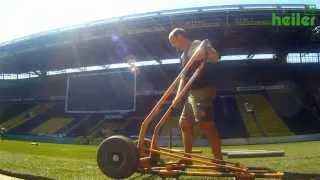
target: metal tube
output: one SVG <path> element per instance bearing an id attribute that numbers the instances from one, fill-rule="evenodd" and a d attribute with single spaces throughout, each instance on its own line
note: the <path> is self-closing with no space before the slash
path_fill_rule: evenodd
<path id="1" fill-rule="evenodd" d="M 170 105 L 168 109 L 156 126 L 154 130 L 154 135 L 153 133 L 151 147 L 153 150 L 156 147 L 159 136 L 160 129 L 161 129 L 164 124 L 169 118 L 173 111 L 173 110 L 181 100 L 183 96 L 187 93 L 191 86 L 191 85 L 198 76 L 202 70 L 204 66 L 204 63 L 202 63 L 195 71 L 194 73 L 183 88 L 171 105 Z M 150 156 L 151 158 L 151 153 L 153 152 L 150 152 Z"/>
<path id="2" fill-rule="evenodd" d="M 215 163 L 208 161 L 196 159 L 186 157 L 174 154 L 175 153 L 164 152 L 159 150 L 151 149 L 149 150 L 153 152 L 154 152 L 168 156 L 169 156 L 182 159 L 188 160 L 199 163 L 206 165 L 208 165 L 216 167 L 216 169 L 223 168 L 235 171 L 244 172 L 248 172 L 246 168 L 243 168 L 235 167 L 227 165 L 223 165 Z"/>
<path id="3" fill-rule="evenodd" d="M 160 111 L 161 106 L 165 103 L 174 89 L 177 85 L 180 79 L 191 67 L 196 61 L 199 55 L 200 51 L 200 49 L 204 47 L 204 46 L 207 42 L 206 41 L 202 41 L 201 43 L 195 51 L 191 58 L 190 59 L 181 71 L 177 77 L 165 92 L 158 102 L 151 111 L 148 115 L 144 120 L 141 126 L 139 134 L 139 138 L 138 145 L 140 154 L 141 153 L 143 153 L 144 149 L 144 140 L 147 129 L 149 125 L 152 121 L 154 118 Z"/>
<path id="4" fill-rule="evenodd" d="M 229 172 L 221 172 L 201 171 L 189 171 L 177 170 L 157 169 L 151 169 L 151 172 L 155 173 L 159 175 L 166 176 L 178 176 L 182 175 L 193 176 L 201 176 L 220 177 L 228 177 L 247 178 L 270 178 L 274 179 L 274 178 L 278 179 L 282 179 L 284 177 L 284 173 L 276 172 L 278 173 L 249 173 Z"/>
<path id="5" fill-rule="evenodd" d="M 196 155 L 191 153 L 187 153 L 171 149 L 163 148 L 162 147 L 158 147 L 159 150 L 163 150 L 166 151 L 180 154 L 185 155 L 192 157 L 201 158 L 199 159 L 204 159 L 212 161 L 219 163 L 219 162 L 222 163 L 226 163 L 234 165 L 239 166 L 239 163 L 235 163 L 221 160 L 217 159 L 213 159 L 206 157 L 198 155 Z"/>
<path id="6" fill-rule="evenodd" d="M 172 128 L 170 125 L 169 130 L 169 148 L 172 149 Z"/>

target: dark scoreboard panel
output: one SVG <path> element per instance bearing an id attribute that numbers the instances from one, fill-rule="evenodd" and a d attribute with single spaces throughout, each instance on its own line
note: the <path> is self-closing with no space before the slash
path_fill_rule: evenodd
<path id="1" fill-rule="evenodd" d="M 119 112 L 129 112 L 135 110 L 135 105 L 136 83 L 135 74 L 129 71 L 122 71 L 120 72 L 110 72 L 81 74 L 77 75 L 69 76 L 67 83 L 66 99 L 65 104 L 65 108 L 66 112 L 75 113 L 96 113 Z"/>

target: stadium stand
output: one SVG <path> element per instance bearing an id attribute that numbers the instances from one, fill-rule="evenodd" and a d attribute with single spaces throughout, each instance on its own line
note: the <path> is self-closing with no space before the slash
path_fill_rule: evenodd
<path id="1" fill-rule="evenodd" d="M 33 102 L 3 102 L 1 103 L 0 112 L 0 123 L 2 123 L 10 119 L 11 118 L 20 114 L 33 106 L 34 106 L 35 103 Z"/>
<path id="2" fill-rule="evenodd" d="M 136 136 L 139 132 L 140 126 L 142 121 L 144 117 L 142 116 L 132 116 L 134 117 L 129 117 L 127 118 L 128 124 L 125 130 L 129 137 L 130 136 Z"/>
<path id="3" fill-rule="evenodd" d="M 40 114 L 42 112 L 43 112 L 48 108 L 52 107 L 53 104 L 52 103 L 46 104 L 40 103 L 36 105 L 35 105 L 31 108 L 26 110 L 20 114 L 12 118 L 11 118 L 3 123 L 2 122 L 2 126 L 10 130 L 24 123 L 25 121 L 33 118 Z"/>
<path id="4" fill-rule="evenodd" d="M 41 124 L 37 127 L 33 129 L 32 129 L 31 133 L 42 134 L 52 134 L 57 133 L 58 130 L 63 128 L 67 126 L 72 122 L 72 118 L 58 117 L 54 117 L 56 118 L 51 118 L 47 120 L 47 121 L 42 124 Z"/>
<path id="5" fill-rule="evenodd" d="M 78 123 L 80 118 L 75 115 L 73 116 L 67 115 L 63 115 L 65 116 L 60 116 L 67 119 L 71 119 L 71 122 L 67 124 L 65 125 L 67 126 L 62 127 L 56 131 L 56 133 L 61 134 L 67 134 L 65 133 Z"/>
<path id="6" fill-rule="evenodd" d="M 0 99 L 3 100 L 7 100 L 9 101 L 13 99 L 40 99 L 44 100 L 46 99 L 50 99 L 50 97 L 60 97 L 65 95 L 66 87 L 66 76 L 61 75 L 63 76 L 51 77 L 46 77 L 26 79 L 18 80 L 19 81 L 8 80 L 7 82 L 3 82 L 2 88 L 1 86 L 0 89 Z"/>
<path id="7" fill-rule="evenodd" d="M 26 119 L 18 125 L 17 125 L 9 130 L 10 133 L 23 133 L 31 131 L 34 128 L 40 125 L 50 118 L 50 117 L 55 115 L 58 111 L 58 108 L 56 108 L 54 103 L 44 103 L 46 104 L 42 104 L 39 108 L 32 111 L 32 116 Z"/>
<path id="8" fill-rule="evenodd" d="M 33 101 L 3 102 L 1 105 L 0 114 L 2 125 L 8 128 L 10 133 L 47 133 L 64 134 L 71 137 L 84 136 L 92 136 L 96 137 L 103 136 L 117 132 L 133 136 L 138 134 L 141 122 L 150 111 L 160 97 L 161 88 L 167 84 L 165 84 L 149 87 L 149 85 L 142 85 L 136 97 L 136 110 L 128 114 L 124 117 L 126 121 L 118 124 L 112 120 L 108 122 L 103 120 L 104 114 L 91 115 L 85 114 L 69 114 L 64 112 L 64 102 L 60 100 L 48 100 L 48 104 L 53 103 L 55 107 L 47 111 L 43 109 L 46 103 L 35 100 L 38 98 L 63 97 L 65 92 L 66 76 L 61 76 L 51 79 L 50 77 L 40 80 L 32 80 L 32 83 L 20 82 L 21 84 L 13 86 L 18 89 L 28 83 L 27 87 L 37 89 L 41 88 L 42 96 L 36 96 L 39 92 L 25 93 L 25 98 L 35 97 Z M 296 134 L 314 133 L 319 132 L 319 124 L 316 118 L 305 105 L 289 117 L 290 111 L 297 109 L 294 100 L 288 103 L 290 106 L 277 103 L 288 98 L 279 92 L 268 91 L 265 95 L 258 92 L 252 91 L 250 95 L 234 95 L 235 91 L 224 89 L 224 95 L 219 94 L 213 101 L 215 108 L 214 112 L 215 118 L 215 122 L 222 137 L 225 138 L 267 136 L 278 136 Z M 248 113 L 245 104 L 247 103 L 254 109 L 254 113 Z M 176 110 L 172 122 L 178 122 L 174 118 L 178 119 L 180 111 Z M 169 131 L 167 126 L 162 129 L 162 135 L 167 136 Z M 141 84 L 147 82 L 150 84 L 150 80 L 141 80 L 137 81 Z M 179 129 L 177 123 L 171 126 L 178 130 Z M 9 97 L 20 97 L 21 95 L 7 96 Z M 302 99 L 300 103 L 304 103 L 307 99 Z M 174 130 L 174 135 L 181 132 Z M 148 135 L 154 133 L 149 130 Z M 63 119 L 58 121 L 55 117 Z M 233 88 L 230 85 L 224 87 Z M 150 77 L 153 82 L 155 78 Z M 53 88 L 45 88 L 43 87 L 55 87 Z M 64 122 L 64 118 L 69 119 Z M 242 84 L 234 82 L 237 85 Z M 11 93 L 17 93 L 17 90 Z M 105 129 L 109 129 L 108 133 Z M 47 129 L 48 125 L 51 128 Z M 155 122 L 152 127 L 157 123 Z"/>
<path id="9" fill-rule="evenodd" d="M 174 131 L 171 129 L 179 129 L 179 116 L 173 116 L 172 118 L 168 120 L 168 121 L 161 130 L 160 134 L 163 136 L 169 136 L 171 130 L 171 133 Z M 171 135 L 176 136 L 177 136 L 180 134 L 174 133 Z M 198 134 L 196 133 L 195 133 L 196 135 Z"/>
<path id="10" fill-rule="evenodd" d="M 91 127 L 97 124 L 103 117 L 103 115 L 97 114 L 91 114 L 87 115 L 82 115 L 82 116 L 79 120 L 79 122 L 69 129 L 66 133 L 69 136 L 75 137 L 78 136 L 85 136 L 89 134 L 90 127 Z"/>
<path id="11" fill-rule="evenodd" d="M 274 111 L 272 107 L 268 101 L 261 95 L 241 95 L 236 97 L 238 102 L 238 105 L 244 121 L 247 129 L 249 132 L 250 136 L 275 136 L 290 135 L 294 134 L 290 130 L 278 115 Z M 253 106 L 253 112 L 248 112 L 245 106 L 246 102 Z"/>
<path id="12" fill-rule="evenodd" d="M 245 126 L 238 108 L 237 103 L 234 97 L 232 96 L 218 96 L 213 100 L 214 107 L 215 123 L 219 131 L 222 138 L 248 137 L 249 136 Z"/>
<path id="13" fill-rule="evenodd" d="M 282 120 L 276 113 L 270 104 L 265 98 L 264 96 L 259 95 L 257 96 L 248 96 L 252 99 L 250 100 L 256 108 L 256 113 L 255 113 L 257 121 L 259 121 L 260 122 L 264 132 L 266 136 L 276 136 L 289 135 L 293 135 L 293 134 L 290 130 Z"/>
<path id="14" fill-rule="evenodd" d="M 127 135 L 126 129 L 128 121 L 127 121 L 123 119 L 106 119 L 104 118 L 91 128 L 90 128 L 89 132 L 90 136 L 97 137 L 107 137 L 113 135 L 119 134 L 123 135 Z"/>
<path id="15" fill-rule="evenodd" d="M 282 92 L 270 92 L 268 96 L 268 99 L 276 111 L 288 127 L 292 131 L 296 134 L 304 134 L 315 133 L 319 132 L 320 126 L 320 121 L 310 110 L 306 104 L 301 104 L 305 102 L 302 102 L 298 99 L 296 95 L 294 95 L 290 92 L 286 92 L 280 91 Z"/>
<path id="16" fill-rule="evenodd" d="M 80 126 L 82 125 L 80 124 L 85 122 L 83 121 L 89 118 L 89 115 L 86 116 L 81 114 L 75 114 L 73 115 L 68 115 L 65 117 L 70 117 L 72 118 L 72 122 L 68 125 L 65 127 L 58 130 L 57 133 L 62 133 L 68 135 L 70 135 L 72 131 L 76 129 Z"/>
<path id="17" fill-rule="evenodd" d="M 236 96 L 236 99 L 237 103 L 242 119 L 249 134 L 249 136 L 254 137 L 259 136 L 263 136 L 263 132 L 262 131 L 257 125 L 255 120 L 253 114 L 246 111 L 245 106 L 245 105 L 248 101 L 246 98 L 246 96 Z"/>

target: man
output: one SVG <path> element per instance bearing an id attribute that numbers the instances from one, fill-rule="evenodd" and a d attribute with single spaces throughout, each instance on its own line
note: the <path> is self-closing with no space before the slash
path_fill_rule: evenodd
<path id="1" fill-rule="evenodd" d="M 220 137 L 217 130 L 214 125 L 213 120 L 213 107 L 212 100 L 215 95 L 215 88 L 206 86 L 203 81 L 203 72 L 193 83 L 190 90 L 187 98 L 187 102 L 185 102 L 179 121 L 179 124 L 182 131 L 182 137 L 184 145 L 184 150 L 187 154 L 192 152 L 193 130 L 194 125 L 199 124 L 200 128 L 203 132 L 207 139 L 211 147 L 212 151 L 216 159 L 222 160 L 221 146 Z M 183 67 L 191 57 L 201 42 L 198 40 L 190 41 L 185 30 L 181 28 L 175 28 L 170 32 L 169 37 L 170 44 L 175 48 L 180 51 L 182 51 L 181 59 Z M 219 58 L 217 51 L 210 45 L 201 50 L 198 60 L 200 60 L 204 59 L 208 62 L 217 63 Z M 177 95 L 181 91 L 183 86 L 187 82 L 185 82 L 188 77 L 181 77 L 179 84 Z M 191 161 L 182 161 L 187 164 L 191 164 Z"/>

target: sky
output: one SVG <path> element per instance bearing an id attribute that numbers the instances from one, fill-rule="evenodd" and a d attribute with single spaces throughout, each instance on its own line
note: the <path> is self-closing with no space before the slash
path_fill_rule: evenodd
<path id="1" fill-rule="evenodd" d="M 220 5 L 258 4 L 316 4 L 319 9 L 320 7 L 320 0 L 114 0 L 47 0 L 0 0 L 0 21 L 1 25 L 0 32 L 0 44 L 8 41 L 26 36 L 59 28 L 68 27 L 73 25 L 77 25 L 92 21 L 106 19 L 119 16 L 163 10 L 196 7 Z"/>

